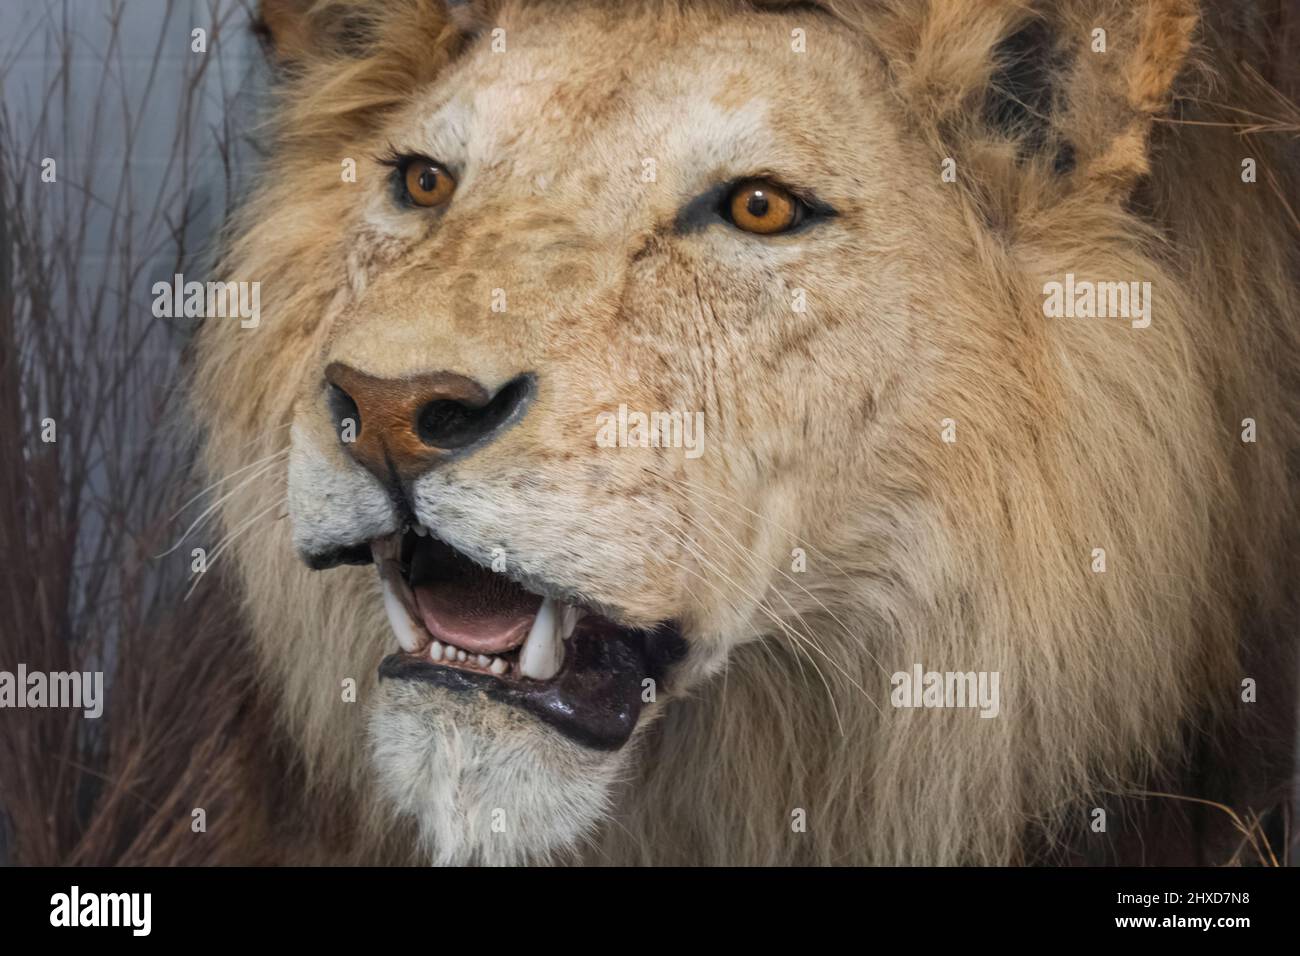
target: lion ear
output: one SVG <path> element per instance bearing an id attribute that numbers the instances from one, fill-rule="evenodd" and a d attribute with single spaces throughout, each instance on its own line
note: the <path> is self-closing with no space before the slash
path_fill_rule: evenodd
<path id="1" fill-rule="evenodd" d="M 310 0 L 261 0 L 252 26 L 269 58 L 275 61 L 288 62 L 299 58 L 303 50 L 309 46 L 309 39 L 306 35 L 306 21 Z"/>
<path id="2" fill-rule="evenodd" d="M 293 67 L 314 59 L 332 56 L 361 55 L 371 35 L 376 4 L 352 0 L 260 0 L 254 28 L 269 58 L 278 66 Z"/>
<path id="3" fill-rule="evenodd" d="M 310 60 L 341 56 L 363 57 L 382 25 L 406 22 L 412 29 L 448 23 L 460 34 L 473 34 L 490 24 L 497 0 L 261 0 L 254 28 L 271 60 L 282 67 L 299 66 Z"/>
<path id="4" fill-rule="evenodd" d="M 872 26 L 903 98 L 949 149 L 959 153 L 965 145 L 982 151 L 985 163 L 1001 148 L 1003 159 L 1022 167 L 1030 162 L 1059 176 L 1069 174 L 1075 186 L 1086 186 L 1119 196 L 1127 195 L 1149 168 L 1148 139 L 1152 123 L 1174 107 L 1178 83 L 1189 67 L 1197 21 L 1195 0 L 1140 0 L 1119 4 L 1103 0 L 1064 0 L 1048 4 L 954 0 L 896 0 Z"/>
<path id="5" fill-rule="evenodd" d="M 490 25 L 497 3 L 493 0 L 443 0 L 449 20 L 463 33 L 470 34 L 479 32 Z"/>

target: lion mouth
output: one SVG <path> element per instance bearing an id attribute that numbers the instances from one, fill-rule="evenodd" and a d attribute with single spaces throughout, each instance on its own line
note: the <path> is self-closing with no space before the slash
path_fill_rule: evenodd
<path id="1" fill-rule="evenodd" d="M 379 670 L 380 678 L 425 682 L 454 691 L 485 694 L 490 699 L 525 709 L 575 741 L 597 749 L 618 749 L 632 734 L 644 703 L 654 699 L 669 666 L 684 656 L 686 646 L 676 626 L 668 621 L 653 629 L 627 628 L 587 607 L 532 592 L 507 575 L 482 566 L 424 530 L 409 529 L 371 542 L 371 553 L 381 581 L 385 610 L 402 652 L 384 658 Z"/>

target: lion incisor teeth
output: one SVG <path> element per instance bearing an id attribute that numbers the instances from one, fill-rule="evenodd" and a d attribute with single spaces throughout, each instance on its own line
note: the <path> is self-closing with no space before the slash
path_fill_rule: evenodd
<path id="1" fill-rule="evenodd" d="M 563 607 L 550 598 L 545 598 L 540 606 L 529 633 L 520 650 L 519 665 L 520 671 L 524 676 L 537 680 L 548 680 L 557 674 L 564 660 L 564 636 L 561 632 L 563 621 Z"/>

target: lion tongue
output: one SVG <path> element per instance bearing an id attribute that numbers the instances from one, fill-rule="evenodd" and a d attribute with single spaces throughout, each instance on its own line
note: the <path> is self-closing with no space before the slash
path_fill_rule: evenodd
<path id="1" fill-rule="evenodd" d="M 417 607 L 426 628 L 435 639 L 470 652 L 493 655 L 512 650 L 525 640 L 543 599 L 526 591 L 506 579 L 483 569 L 475 569 L 448 579 L 423 583 L 413 587 Z"/>

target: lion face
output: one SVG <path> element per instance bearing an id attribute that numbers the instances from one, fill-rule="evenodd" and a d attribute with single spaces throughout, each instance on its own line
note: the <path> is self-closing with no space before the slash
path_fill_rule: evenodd
<path id="1" fill-rule="evenodd" d="M 1295 354 L 1287 227 L 1264 189 L 1190 199 L 1211 169 L 1237 168 L 1241 144 L 1212 108 L 1188 125 L 1155 123 L 1173 101 L 1196 22 L 1181 4 L 1104 5 L 1110 54 L 1081 49 L 1098 19 L 1095 0 L 1067 0 L 1049 10 L 948 0 L 893 4 L 678 3 L 263 2 L 306 20 L 277 32 L 289 50 L 273 160 L 231 232 L 224 273 L 263 281 L 260 327 L 204 324 L 194 393 L 252 638 L 314 795 L 336 796 L 350 845 L 327 852 L 388 859 L 413 826 L 424 858 L 445 862 L 541 860 L 575 849 L 616 860 L 1003 863 L 1028 858 L 1031 831 L 1057 839 L 1091 807 L 1178 752 L 1186 724 L 1237 678 L 1238 607 L 1282 609 L 1293 428 L 1244 451 L 1231 422 L 1294 391 L 1276 356 Z M 894 703 L 891 676 L 921 668 L 999 676 L 997 719 Z M 1151 322 L 1051 318 L 1042 296 L 1069 276 L 1151 286 Z M 1245 286 L 1186 269 L 1247 260 L 1270 279 Z"/>
<path id="2" fill-rule="evenodd" d="M 771 14 L 630 16 L 592 8 L 543 19 L 507 8 L 498 15 L 508 56 L 486 35 L 441 78 L 422 88 L 373 141 L 376 170 L 358 190 L 353 215 L 338 224 L 348 251 L 346 296 L 317 358 L 305 368 L 293 421 L 288 493 L 295 547 L 312 568 L 373 562 L 379 573 L 349 589 L 331 571 L 315 576 L 313 601 L 385 606 L 392 632 L 363 635 L 383 679 L 369 732 L 389 796 L 418 820 L 435 854 L 508 859 L 570 842 L 595 819 L 636 735 L 668 700 L 722 667 L 731 648 L 769 627 L 762 598 L 789 571 L 793 547 L 828 546 L 819 529 L 827 510 L 872 467 L 863 440 L 880 415 L 900 404 L 903 378 L 923 377 L 908 325 L 903 263 L 919 271 L 931 253 L 888 223 L 902 223 L 907 164 L 888 124 L 870 56 L 825 18 L 816 58 L 791 51 L 791 31 L 809 22 Z M 840 264 L 875 257 L 881 267 L 845 273 Z M 493 812 L 516 839 L 494 841 Z M 583 50 L 579 64 L 555 51 Z"/>

